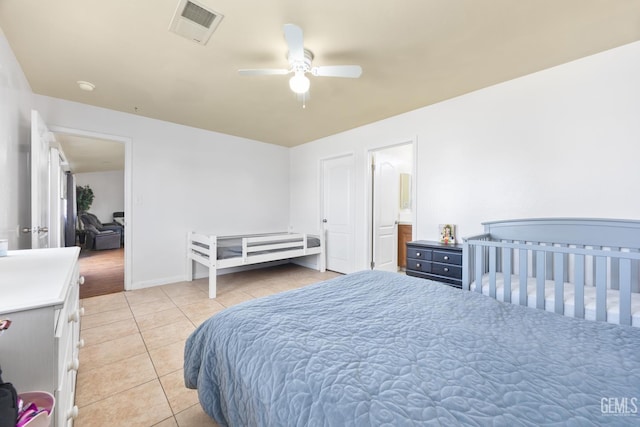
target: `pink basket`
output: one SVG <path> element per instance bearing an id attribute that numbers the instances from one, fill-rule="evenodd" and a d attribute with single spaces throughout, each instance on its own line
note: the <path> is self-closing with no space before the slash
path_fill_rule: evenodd
<path id="1" fill-rule="evenodd" d="M 36 391 L 32 392 L 20 393 L 18 396 L 24 403 L 25 408 L 32 403 L 36 405 L 38 410 L 44 410 L 24 423 L 19 423 L 17 427 L 50 427 L 51 415 L 55 405 L 55 400 L 54 396 L 47 392 L 41 391 Z"/>

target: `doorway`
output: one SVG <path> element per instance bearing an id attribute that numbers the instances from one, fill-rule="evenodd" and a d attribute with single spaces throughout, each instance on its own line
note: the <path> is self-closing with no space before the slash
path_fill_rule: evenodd
<path id="1" fill-rule="evenodd" d="M 415 145 L 412 140 L 401 144 L 374 149 L 369 151 L 369 185 L 368 197 L 369 251 L 370 269 L 397 272 L 404 266 L 404 246 L 406 239 L 411 240 L 415 230 L 415 205 L 414 201 L 415 190 L 414 153 Z"/>
<path id="2" fill-rule="evenodd" d="M 107 195 L 112 201 L 114 196 L 123 198 L 124 208 L 124 248 L 99 251 L 87 251 L 83 248 L 81 255 L 81 274 L 85 275 L 82 269 L 85 263 L 86 276 L 91 276 L 96 285 L 94 290 L 90 282 L 85 279 L 85 297 L 97 295 L 114 291 L 113 283 L 118 282 L 121 290 L 131 289 L 131 258 L 132 250 L 131 227 L 132 210 L 131 195 L 131 166 L 132 144 L 129 138 L 56 126 L 49 127 L 64 151 L 71 171 L 76 176 L 75 185 L 83 185 L 89 183 L 91 179 L 113 179 L 117 184 L 108 183 L 105 187 L 107 192 L 119 193 L 119 196 Z M 103 202 L 101 206 L 97 199 L 93 204 L 98 210 L 100 222 L 113 222 L 113 212 L 122 210 L 121 204 L 112 208 Z M 78 179 L 79 175 L 84 175 L 84 179 Z"/>

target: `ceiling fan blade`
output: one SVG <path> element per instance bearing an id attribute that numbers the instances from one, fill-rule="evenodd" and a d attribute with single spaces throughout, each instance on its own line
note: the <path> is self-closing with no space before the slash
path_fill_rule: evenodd
<path id="1" fill-rule="evenodd" d="M 237 71 L 240 73 L 238 74 L 250 76 L 259 75 L 283 75 L 287 74 L 291 71 L 287 69 L 241 69 Z"/>
<path id="2" fill-rule="evenodd" d="M 288 46 L 289 52 L 289 57 L 290 61 L 295 62 L 303 62 L 305 59 L 304 53 L 303 32 L 301 28 L 293 24 L 284 24 L 284 37 Z"/>
<path id="3" fill-rule="evenodd" d="M 351 78 L 359 78 L 362 73 L 362 68 L 358 65 L 340 65 L 336 66 L 320 66 L 311 68 L 311 73 L 315 76 L 340 77 Z"/>

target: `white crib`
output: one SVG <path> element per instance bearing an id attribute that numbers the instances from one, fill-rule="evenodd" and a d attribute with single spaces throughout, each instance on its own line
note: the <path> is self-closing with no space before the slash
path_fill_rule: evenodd
<path id="1" fill-rule="evenodd" d="M 547 218 L 486 222 L 484 234 L 463 239 L 463 289 L 479 292 L 502 301 L 528 306 L 574 317 L 640 327 L 640 221 L 609 219 Z"/>

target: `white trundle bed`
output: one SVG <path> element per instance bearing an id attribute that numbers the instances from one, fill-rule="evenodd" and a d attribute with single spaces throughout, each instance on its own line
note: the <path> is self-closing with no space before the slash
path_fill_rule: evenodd
<path id="1" fill-rule="evenodd" d="M 226 268 L 246 266 L 256 264 L 302 257 L 313 255 L 317 256 L 316 267 L 320 272 L 325 272 L 325 262 L 324 243 L 322 235 L 315 235 L 296 233 L 275 233 L 237 236 L 220 236 L 193 232 L 189 232 L 187 244 L 187 275 L 190 282 L 193 278 L 193 266 L 195 261 L 209 269 L 209 298 L 216 298 L 216 280 L 217 270 Z"/>
<path id="2" fill-rule="evenodd" d="M 640 221 L 632 220 L 565 218 L 549 218 L 497 221 L 483 223 L 486 233 L 464 239 L 463 256 L 463 289 L 485 294 L 498 300 L 545 310 L 567 316 L 640 327 Z"/>

